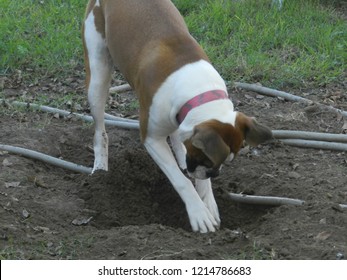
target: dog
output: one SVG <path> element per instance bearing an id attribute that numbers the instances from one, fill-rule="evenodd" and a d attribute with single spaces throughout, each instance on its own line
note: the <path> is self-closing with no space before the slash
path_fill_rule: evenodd
<path id="1" fill-rule="evenodd" d="M 170 0 L 89 0 L 83 25 L 83 38 L 86 72 L 86 85 L 91 112 L 95 123 L 94 146 L 94 162 L 93 173 L 97 170 L 108 170 L 108 139 L 104 122 L 105 105 L 108 95 L 113 67 L 117 67 L 138 95 L 140 106 L 140 133 L 141 139 L 149 154 L 167 177 L 184 202 L 193 231 L 204 233 L 216 231 L 220 225 L 219 211 L 211 188 L 211 178 L 217 177 L 224 162 L 233 160 L 245 141 L 249 144 L 255 146 L 272 138 L 271 130 L 241 112 L 235 112 L 224 81 L 212 65 L 202 48 L 190 34 L 183 18 Z M 190 179 L 184 175 L 185 169 L 195 181 L 195 187 Z M 171 148 L 168 142 L 170 138 Z"/>

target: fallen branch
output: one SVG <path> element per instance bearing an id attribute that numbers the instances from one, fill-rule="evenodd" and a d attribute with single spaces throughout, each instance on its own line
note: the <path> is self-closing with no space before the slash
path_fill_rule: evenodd
<path id="1" fill-rule="evenodd" d="M 56 114 L 59 114 L 59 116 L 63 116 L 67 117 L 70 116 L 74 116 L 85 121 L 90 122 L 94 122 L 93 117 L 86 115 L 71 112 L 46 106 L 38 105 L 39 104 L 21 102 L 17 101 L 14 101 L 10 103 L 18 107 L 25 107 L 34 109 L 39 110 L 45 112 Z M 105 119 L 105 124 L 112 126 L 114 126 L 127 129 L 133 129 L 138 130 L 139 128 L 139 122 L 135 120 L 131 120 L 123 118 L 112 116 L 108 114 L 105 114 L 106 120 Z"/>
<path id="2" fill-rule="evenodd" d="M 109 93 L 116 93 L 128 91 L 132 90 L 131 86 L 129 84 L 125 84 L 123 85 L 112 87 L 109 89 Z"/>
<path id="3" fill-rule="evenodd" d="M 119 117 L 118 117 L 105 113 L 104 116 L 106 120 L 118 121 L 123 122 L 134 123 L 138 123 L 138 121 L 136 120 L 130 119 Z"/>
<path id="4" fill-rule="evenodd" d="M 312 140 L 323 141 L 334 142 L 347 143 L 347 135 L 343 134 L 320 133 L 314 132 L 302 131 L 282 130 L 272 130 L 272 133 L 275 139 L 299 139 Z"/>
<path id="5" fill-rule="evenodd" d="M 42 161 L 52 165 L 60 167 L 76 172 L 90 174 L 92 173 L 92 168 L 91 168 L 76 164 L 56 158 L 42 153 L 30 150 L 23 148 L 6 145 L 0 144 L 0 150 L 8 151 L 8 152 L 24 156 L 30 158 Z"/>
<path id="6" fill-rule="evenodd" d="M 298 199 L 287 198 L 283 197 L 263 196 L 258 196 L 242 194 L 228 193 L 228 194 L 232 201 L 239 203 L 258 205 L 275 206 L 288 205 L 301 206 L 305 204 L 305 201 Z M 342 209 L 347 209 L 347 205 L 345 204 L 338 204 L 338 206 Z"/>
<path id="7" fill-rule="evenodd" d="M 345 117 L 347 117 L 347 112 L 333 107 L 328 105 L 317 103 L 314 102 L 308 99 L 291 94 L 285 92 L 272 89 L 253 84 L 251 84 L 235 82 L 235 86 L 243 89 L 256 92 L 260 94 L 269 96 L 274 97 L 280 97 L 290 101 L 299 102 L 309 105 L 313 105 L 314 104 L 320 108 L 340 114 Z"/>
<path id="8" fill-rule="evenodd" d="M 279 141 L 287 145 L 304 148 L 311 148 L 328 150 L 343 151 L 347 151 L 347 144 L 341 143 L 330 142 L 320 141 L 316 141 L 297 139 L 282 139 Z"/>
<path id="9" fill-rule="evenodd" d="M 92 174 L 92 168 L 87 167 L 69 162 L 38 152 L 23 148 L 0 144 L 0 150 L 6 151 L 33 159 L 39 160 L 47 163 L 56 166 L 76 172 L 88 174 Z M 297 199 L 288 198 L 282 197 L 258 196 L 254 196 L 242 194 L 227 193 L 231 199 L 231 200 L 240 203 L 260 205 L 274 206 L 289 205 L 304 205 L 305 201 Z M 340 209 L 347 209 L 347 204 L 339 204 Z"/>
<path id="10" fill-rule="evenodd" d="M 232 201 L 249 204 L 266 205 L 270 206 L 291 205 L 303 205 L 304 201 L 303 200 L 295 199 L 280 197 L 260 196 L 247 195 L 243 194 L 228 193 L 228 194 Z"/>
<path id="11" fill-rule="evenodd" d="M 342 151 L 347 151 L 347 144 L 344 144 L 332 142 L 306 141 L 302 139 L 318 140 L 331 141 L 336 141 L 340 142 L 347 143 L 347 136 L 340 134 L 332 134 L 318 133 L 298 131 L 282 131 L 274 130 L 273 133 L 275 138 L 278 139 L 288 145 L 307 148 L 328 149 Z M 14 101 L 10 104 L 21 107 L 27 107 L 67 117 L 72 115 L 85 121 L 89 122 L 93 122 L 93 118 L 90 116 L 71 112 L 46 106 L 37 105 L 37 104 Z M 137 120 L 133 120 L 117 117 L 105 113 L 105 124 L 122 128 L 138 130 L 139 128 L 139 123 Z M 291 139 L 293 138 L 299 138 L 297 139 Z"/>

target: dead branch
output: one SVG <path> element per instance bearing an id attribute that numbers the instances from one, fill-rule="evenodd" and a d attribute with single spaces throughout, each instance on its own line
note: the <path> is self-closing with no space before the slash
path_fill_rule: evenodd
<path id="1" fill-rule="evenodd" d="M 304 201 L 297 199 L 288 198 L 280 197 L 260 196 L 247 195 L 243 194 L 228 193 L 228 194 L 232 201 L 249 204 L 266 205 L 270 206 L 291 205 L 303 205 Z"/>
<path id="2" fill-rule="evenodd" d="M 347 143 L 347 135 L 343 134 L 320 133 L 314 132 L 302 131 L 282 130 L 272 130 L 272 133 L 275 139 L 297 139 L 312 140 L 321 141 L 334 142 Z"/>
<path id="3" fill-rule="evenodd" d="M 298 199 L 287 198 L 283 197 L 263 196 L 258 196 L 242 194 L 228 193 L 229 198 L 233 201 L 239 203 L 249 204 L 256 205 L 275 206 L 288 205 L 301 206 L 305 204 L 305 201 Z M 342 210 L 347 209 L 347 204 L 338 204 L 338 205 Z"/>
<path id="4" fill-rule="evenodd" d="M 119 117 L 114 116 L 107 113 L 105 113 L 104 116 L 106 120 L 118 121 L 132 123 L 138 123 L 138 121 L 136 120 L 130 119 Z"/>
<path id="5" fill-rule="evenodd" d="M 24 156 L 29 158 L 38 160 L 63 168 L 76 172 L 90 174 L 92 173 L 92 168 L 87 167 L 69 162 L 41 153 L 23 148 L 0 144 L 0 150 L 8 151 L 8 152 Z"/>
<path id="6" fill-rule="evenodd" d="M 109 93 L 113 94 L 114 93 L 118 93 L 132 90 L 131 86 L 129 84 L 125 84 L 123 85 L 112 87 L 109 89 Z"/>
<path id="7" fill-rule="evenodd" d="M 77 113 L 69 112 L 64 110 L 53 108 L 48 106 L 44 106 L 32 103 L 28 103 L 16 101 L 12 101 L 11 104 L 18 107 L 25 107 L 50 113 L 57 114 L 60 116 L 68 117 L 69 116 L 74 116 L 87 122 L 92 122 L 94 121 L 92 117 L 90 116 Z M 127 129 L 133 129 L 138 130 L 139 128 L 139 122 L 135 120 L 131 120 L 123 118 L 112 116 L 112 121 L 109 114 L 105 114 L 106 120 L 105 119 L 105 124 L 112 126 L 114 126 Z"/>
<path id="8" fill-rule="evenodd" d="M 323 110 L 325 110 L 333 112 L 340 114 L 345 117 L 347 117 L 347 112 L 333 107 L 328 105 L 317 103 L 314 102 L 308 99 L 291 94 L 285 92 L 272 89 L 253 84 L 251 84 L 235 82 L 235 86 L 243 89 L 256 92 L 260 94 L 269 96 L 274 97 L 280 97 L 290 101 L 299 102 L 309 105 L 315 105 Z"/>
<path id="9" fill-rule="evenodd" d="M 343 151 L 347 151 L 347 144 L 341 143 L 330 142 L 320 141 L 305 140 L 299 139 L 281 139 L 280 141 L 285 144 L 287 145 L 304 148 L 311 148 L 328 150 Z"/>

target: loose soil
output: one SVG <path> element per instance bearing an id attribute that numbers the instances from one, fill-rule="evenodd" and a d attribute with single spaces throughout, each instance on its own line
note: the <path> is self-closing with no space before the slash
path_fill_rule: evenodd
<path id="1" fill-rule="evenodd" d="M 138 132 L 108 127 L 109 138 L 110 167 L 108 172 L 98 172 L 93 175 L 79 174 L 34 160 L 0 151 L 0 258 L 5 259 L 340 259 L 347 255 L 347 212 L 337 205 L 347 203 L 347 166 L 346 153 L 342 152 L 295 148 L 278 143 L 267 144 L 256 148 L 245 147 L 230 165 L 224 167 L 220 176 L 213 180 L 213 189 L 220 211 L 222 223 L 220 230 L 215 233 L 204 234 L 192 233 L 184 206 L 166 178 L 141 145 Z M 42 113 L 2 106 L 0 122 L 0 143 L 28 148 L 83 165 L 92 166 L 93 160 L 92 143 L 94 127 L 74 118 L 64 118 Z M 256 118 L 273 129 L 285 129 L 324 132 L 343 133 L 346 126 L 343 119 L 335 114 L 309 107 L 230 88 L 230 95 L 237 109 Z M 33 96 L 43 88 L 48 101 L 54 104 L 54 100 L 69 92 L 77 92 L 78 104 L 67 102 L 66 106 L 71 110 L 88 111 L 83 92 L 83 81 L 73 78 L 65 84 L 48 77 L 44 85 L 18 86 L 14 78 L 3 81 L 3 94 L 7 100 Z M 307 201 L 303 206 L 291 206 L 271 207 L 243 205 L 230 201 L 227 192 L 296 198 Z M 347 109 L 346 84 L 342 84 L 307 91 L 295 90 L 294 94 Z M 137 117 L 132 92 L 110 97 L 108 110 L 113 114 Z"/>

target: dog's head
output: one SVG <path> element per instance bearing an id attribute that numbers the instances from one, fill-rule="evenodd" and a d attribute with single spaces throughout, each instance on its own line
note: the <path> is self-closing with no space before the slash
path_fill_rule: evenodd
<path id="1" fill-rule="evenodd" d="M 218 176 L 223 163 L 227 161 L 231 161 L 243 146 L 244 140 L 248 145 L 256 146 L 272 138 L 272 133 L 270 129 L 265 126 L 260 124 L 253 118 L 248 117 L 242 113 L 238 112 L 236 116 L 235 125 L 214 120 L 206 121 L 196 126 L 195 127 L 192 136 L 184 142 L 187 151 L 186 158 L 187 168 L 189 175 L 197 179 L 205 179 Z"/>

